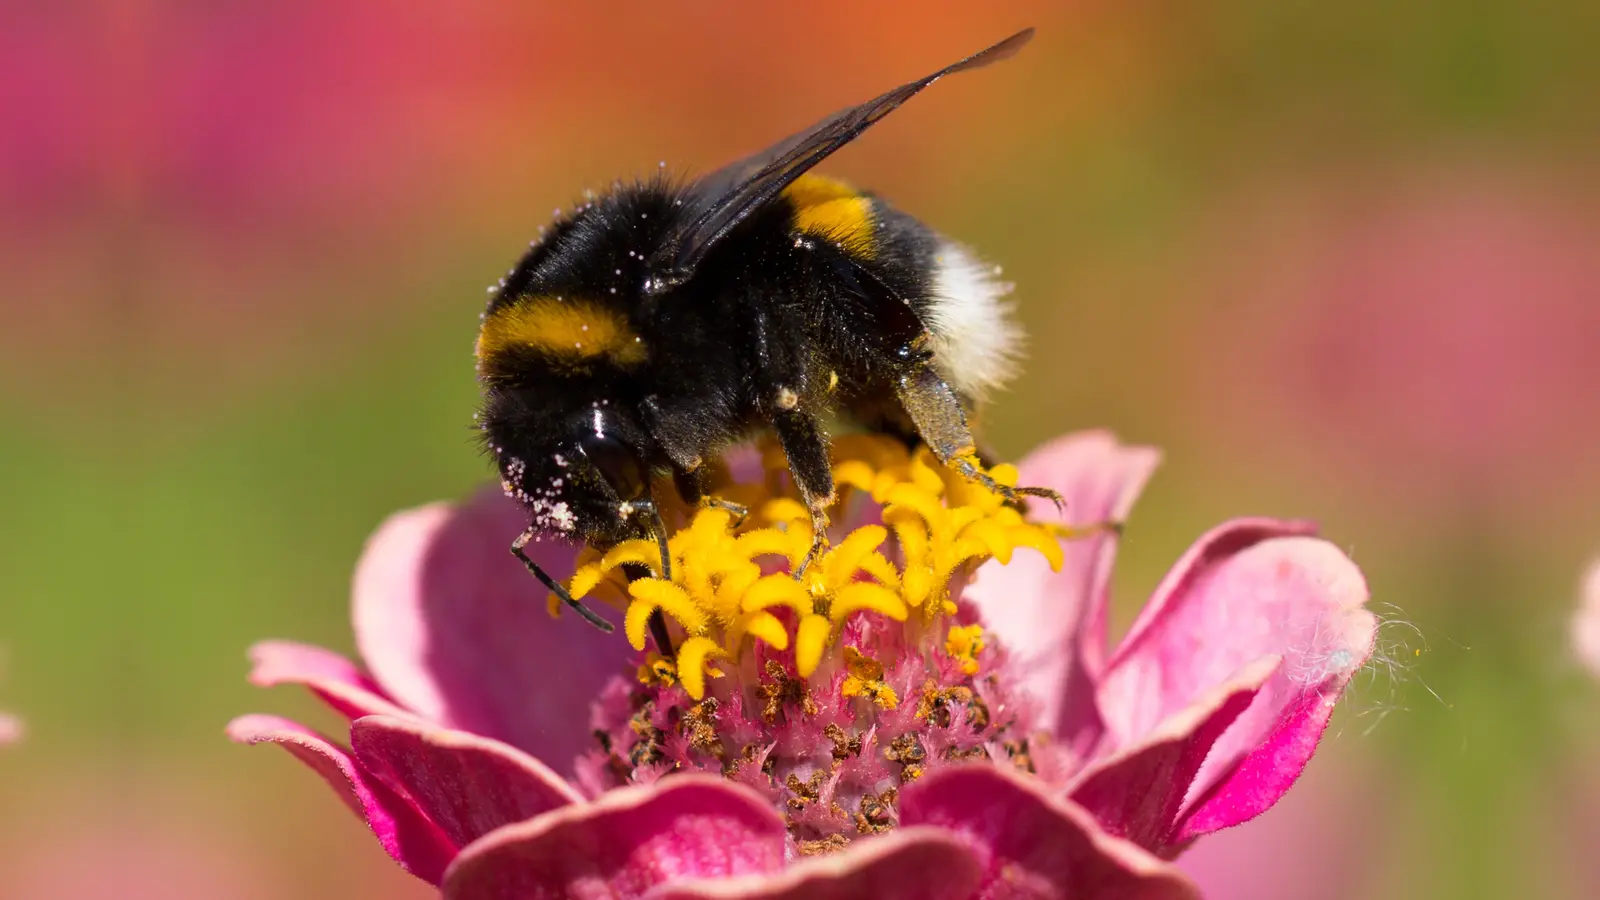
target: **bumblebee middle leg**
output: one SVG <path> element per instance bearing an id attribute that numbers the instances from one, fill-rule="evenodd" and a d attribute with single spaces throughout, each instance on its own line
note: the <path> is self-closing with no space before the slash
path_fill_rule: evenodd
<path id="1" fill-rule="evenodd" d="M 1021 506 L 1023 496 L 1035 496 L 1049 499 L 1060 509 L 1064 500 L 1059 493 L 1046 488 L 1005 486 L 996 481 L 984 470 L 960 400 L 952 388 L 929 366 L 923 365 L 899 378 L 897 392 L 901 403 L 916 426 L 923 441 L 943 463 L 1004 498 L 1009 503 Z"/>

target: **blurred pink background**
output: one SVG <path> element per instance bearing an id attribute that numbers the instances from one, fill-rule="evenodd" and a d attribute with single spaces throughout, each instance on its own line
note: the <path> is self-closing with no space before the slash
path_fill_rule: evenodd
<path id="1" fill-rule="evenodd" d="M 278 897 L 423 896 L 322 789 L 285 759 L 228 745 L 222 723 L 262 702 L 244 682 L 246 646 L 271 635 L 348 648 L 347 578 L 364 535 L 391 509 L 464 493 L 489 475 L 467 439 L 474 394 L 469 351 L 484 292 L 559 205 L 634 173 L 703 171 L 1032 23 L 1040 36 L 1016 61 L 933 89 L 828 163 L 827 171 L 872 188 L 1006 267 L 1033 338 L 1027 373 L 986 417 L 990 439 L 1011 456 L 1060 431 L 1097 425 L 1166 449 L 1168 461 L 1128 528 L 1119 595 L 1139 598 L 1195 533 L 1239 512 L 1312 517 L 1356 556 L 1391 619 L 1383 660 L 1357 688 L 1302 788 L 1277 811 L 1204 847 L 1192 862 L 1227 897 L 1279 896 L 1296 871 L 1358 897 L 1594 897 L 1600 880 L 1583 851 L 1599 838 L 1600 689 L 1571 661 L 1564 632 L 1582 565 L 1600 542 L 1600 125 L 1600 17 L 1592 3 L 1022 3 L 944 10 L 908 3 L 784 6 L 476 3 L 419 10 L 365 0 L 276 3 L 18 3 L 0 13 L 0 465 L 2 708 L 26 716 L 29 740 L 0 755 L 0 897 L 175 896 Z M 273 708 L 317 720 L 287 692 Z"/>

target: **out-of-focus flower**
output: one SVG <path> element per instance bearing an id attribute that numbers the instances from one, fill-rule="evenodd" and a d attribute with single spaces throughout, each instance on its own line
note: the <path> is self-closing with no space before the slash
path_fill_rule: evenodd
<path id="1" fill-rule="evenodd" d="M 1580 603 L 1572 622 L 1572 638 L 1576 657 L 1596 675 L 1600 678 L 1600 559 L 1596 559 L 1590 566 L 1584 578 L 1581 589 Z"/>
<path id="2" fill-rule="evenodd" d="M 0 745 L 12 743 L 18 740 L 22 737 L 24 730 L 21 720 L 0 710 Z"/>
<path id="3" fill-rule="evenodd" d="M 1244 519 L 1215 528 L 1181 559 L 1117 647 L 1107 645 L 1106 606 L 1115 537 L 1097 523 L 1123 520 L 1158 456 L 1096 433 L 1064 437 L 994 477 L 1058 489 L 1079 527 L 1033 522 L 919 454 L 880 441 L 840 442 L 835 470 L 846 525 L 800 580 L 788 574 L 811 542 L 805 509 L 782 489 L 781 457 L 767 461 L 769 477 L 723 490 L 753 511 L 737 525 L 723 509 L 693 510 L 671 539 L 674 578 L 622 579 L 620 566 L 659 566 L 653 543 L 626 543 L 603 555 L 545 545 L 538 561 L 582 596 L 617 599 L 629 642 L 642 652 L 652 613 L 670 620 L 677 654 L 625 656 L 622 642 L 578 625 L 538 621 L 525 573 L 502 549 L 522 513 L 499 495 L 397 514 L 372 538 L 354 580 L 356 635 L 369 673 L 322 649 L 272 642 L 254 649 L 257 684 L 302 683 L 351 721 L 348 744 L 279 718 L 247 715 L 229 726 L 238 741 L 279 743 L 325 777 L 405 868 L 456 898 L 555 897 L 588 891 L 623 897 L 1194 897 L 1196 888 L 1168 861 L 1200 836 L 1250 819 L 1274 804 L 1309 761 L 1343 686 L 1370 654 L 1376 625 L 1359 570 L 1305 523 Z M 552 769 L 576 759 L 572 781 Z"/>
<path id="4" fill-rule="evenodd" d="M 1598 220 L 1559 180 L 1479 165 L 1273 188 L 1251 214 L 1211 230 L 1219 236 L 1204 249 L 1204 273 L 1187 280 L 1183 291 L 1207 320 L 1193 329 L 1187 367 L 1208 412 L 1231 423 L 1227 430 L 1203 426 L 1207 436 L 1335 473 L 1343 490 L 1385 497 L 1394 515 L 1421 514 L 1435 522 L 1441 505 L 1459 518 L 1467 505 L 1502 518 L 1535 503 L 1570 497 L 1575 484 L 1594 485 L 1590 449 L 1600 437 L 1592 400 L 1600 390 L 1600 356 L 1592 352 L 1600 325 L 1600 259 L 1593 251 Z"/>

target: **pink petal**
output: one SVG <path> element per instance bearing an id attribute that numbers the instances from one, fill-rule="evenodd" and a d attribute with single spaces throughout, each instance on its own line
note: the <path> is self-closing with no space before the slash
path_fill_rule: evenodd
<path id="1" fill-rule="evenodd" d="M 984 566 L 962 596 L 977 604 L 984 621 L 1026 670 L 1025 688 L 1042 704 L 1043 722 L 1055 727 L 1057 738 L 1082 754 L 1099 735 L 1100 726 L 1093 701 L 1093 686 L 1103 666 L 1109 582 L 1117 543 L 1109 533 L 1063 542 L 1065 565 L 1055 573 L 1038 554 L 1020 550 L 1006 566 L 994 561 Z M 1152 448 L 1123 446 L 1108 432 L 1094 431 L 1063 436 L 1034 451 L 1020 463 L 1020 484 L 1054 488 L 1065 497 L 1064 523 L 1075 525 L 1124 520 L 1159 462 L 1159 453 Z M 1058 516 L 1050 504 L 1036 501 L 1031 506 L 1032 515 L 1044 521 Z"/>
<path id="2" fill-rule="evenodd" d="M 782 818 L 753 792 L 716 777 L 683 775 L 670 777 L 648 787 L 623 788 L 606 793 L 594 803 L 570 807 L 496 830 L 465 848 L 445 876 L 444 895 L 449 900 L 618 900 L 641 897 L 652 888 L 676 879 L 770 873 L 782 869 L 786 834 Z"/>
<path id="3" fill-rule="evenodd" d="M 0 713 L 0 744 L 9 743 L 20 740 L 24 733 L 24 729 L 21 721 L 15 717 L 8 714 Z"/>
<path id="4" fill-rule="evenodd" d="M 355 721 L 350 735 L 353 752 L 362 765 L 388 787 L 409 798 L 459 848 L 503 825 L 520 822 L 583 799 L 560 777 L 542 763 L 505 744 L 464 732 L 440 729 L 408 719 L 374 716 Z"/>
<path id="5" fill-rule="evenodd" d="M 1090 814 L 1073 803 L 1050 794 L 1040 781 L 990 765 L 952 767 L 911 783 L 902 794 L 900 812 L 903 825 L 934 825 L 951 831 L 965 840 L 983 868 L 983 881 L 975 898 L 986 899 L 1048 900 L 1198 900 L 1198 892 L 1180 871 L 1133 844 L 1102 832 Z"/>
<path id="6" fill-rule="evenodd" d="M 354 620 L 357 643 L 376 680 L 402 705 L 441 725 L 496 738 L 565 769 L 572 758 L 591 745 L 588 705 L 608 677 L 624 669 L 629 648 L 619 635 L 604 635 L 571 613 L 553 621 L 546 609 L 546 592 L 509 552 L 510 543 L 526 525 L 527 514 L 497 491 L 483 491 L 461 506 L 437 504 L 394 515 L 370 539 L 354 578 Z M 570 577 L 576 552 L 571 546 L 547 541 L 529 546 L 529 554 L 559 581 Z"/>
<path id="7" fill-rule="evenodd" d="M 229 738 L 245 744 L 274 743 L 284 748 L 319 774 L 357 815 L 365 819 L 384 849 L 407 871 L 433 884 L 438 884 L 457 849 L 439 829 L 408 802 L 374 778 L 345 749 L 303 725 L 273 716 L 253 715 L 236 718 L 226 727 Z"/>
<path id="8" fill-rule="evenodd" d="M 649 900 L 966 900 L 977 887 L 980 874 L 975 858 L 960 840 L 938 829 L 917 827 L 900 829 L 883 836 L 858 841 L 844 851 L 823 856 L 804 858 L 776 875 L 752 875 L 727 878 L 681 881 L 656 889 L 648 895 Z"/>
<path id="9" fill-rule="evenodd" d="M 287 641 L 263 641 L 253 646 L 249 653 L 253 666 L 248 679 L 257 686 L 270 687 L 282 684 L 303 684 L 335 710 L 350 719 L 372 714 L 406 716 L 410 714 L 393 703 L 371 679 L 345 657 L 319 647 Z"/>
<path id="10" fill-rule="evenodd" d="M 1584 580 L 1580 607 L 1574 617 L 1572 625 L 1572 637 L 1577 657 L 1596 677 L 1600 677 L 1600 560 L 1596 560 L 1590 567 Z"/>
<path id="11" fill-rule="evenodd" d="M 1190 836 L 1246 820 L 1267 808 L 1292 784 L 1308 760 L 1347 681 L 1372 654 L 1377 618 L 1363 607 L 1369 594 L 1359 569 L 1331 543 L 1307 536 L 1309 524 L 1243 519 L 1218 528 L 1202 539 L 1167 577 L 1109 664 L 1100 692 L 1100 707 L 1116 746 L 1131 743 L 1210 688 L 1234 678 L 1244 668 L 1267 656 L 1281 657 L 1282 664 L 1251 705 L 1225 733 L 1195 779 L 1186 834 Z"/>
<path id="12" fill-rule="evenodd" d="M 1173 855 L 1172 839 L 1182 807 L 1199 770 L 1223 734 L 1251 704 L 1262 687 L 1276 672 L 1281 661 L 1272 656 L 1257 662 L 1227 684 L 1215 687 L 1186 709 L 1161 723 L 1137 742 L 1104 759 L 1098 760 L 1077 776 L 1067 795 L 1092 815 L 1108 833 L 1134 842 L 1154 853 L 1165 856 Z"/>

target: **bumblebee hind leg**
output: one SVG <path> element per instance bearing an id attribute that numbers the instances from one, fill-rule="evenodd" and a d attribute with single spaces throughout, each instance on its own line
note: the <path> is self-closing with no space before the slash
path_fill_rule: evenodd
<path id="1" fill-rule="evenodd" d="M 923 441 L 943 463 L 1002 497 L 1009 503 L 1021 507 L 1025 496 L 1036 496 L 1050 500 L 1060 510 L 1064 503 L 1060 494 L 1047 488 L 1006 486 L 996 481 L 986 471 L 968 425 L 964 409 L 956 393 L 931 367 L 924 365 L 899 378 L 897 392 L 901 403 L 915 424 Z"/>

